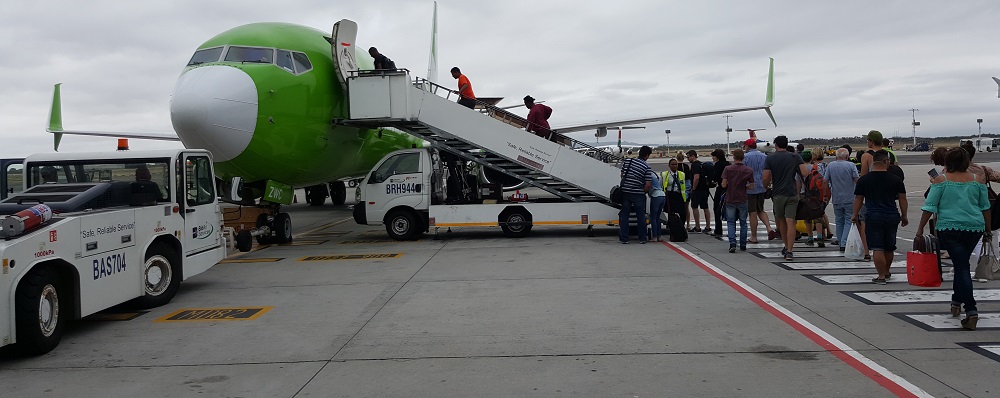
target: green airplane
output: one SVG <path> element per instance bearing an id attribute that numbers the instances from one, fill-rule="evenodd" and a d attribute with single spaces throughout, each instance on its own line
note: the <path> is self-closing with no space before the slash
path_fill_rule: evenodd
<path id="1" fill-rule="evenodd" d="M 54 134 L 56 150 L 63 134 L 179 141 L 186 147 L 208 149 L 213 153 L 218 178 L 240 183 L 239 195 L 246 205 L 254 201 L 273 210 L 257 225 L 284 232 L 279 236 L 258 236 L 258 241 L 283 243 L 291 240 L 290 217 L 280 212 L 280 204 L 291 204 L 293 188 L 306 188 L 309 204 L 318 205 L 325 201 L 328 186 L 335 205 L 343 204 L 346 197 L 346 183 L 364 176 L 384 155 L 395 150 L 423 145 L 423 140 L 396 130 L 363 128 L 341 123 L 350 116 L 345 77 L 359 70 L 372 70 L 375 64 L 366 49 L 356 44 L 357 24 L 343 19 L 336 24 L 332 35 L 313 28 L 285 23 L 254 23 L 233 28 L 210 39 L 198 47 L 178 78 L 171 102 L 171 121 L 176 134 L 65 130 L 62 125 L 59 84 L 55 87 L 48 131 Z M 766 104 L 758 106 L 626 120 L 618 120 L 552 129 L 561 133 L 586 130 L 629 123 L 641 123 L 761 109 L 771 113 L 773 59 Z M 428 75 L 436 74 L 436 10 Z M 274 229 L 275 219 L 286 225 Z"/>

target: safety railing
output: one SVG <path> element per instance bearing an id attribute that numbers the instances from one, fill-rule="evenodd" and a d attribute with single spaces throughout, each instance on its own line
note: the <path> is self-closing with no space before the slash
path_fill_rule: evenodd
<path id="1" fill-rule="evenodd" d="M 541 137 L 567 146 L 574 150 L 601 161 L 620 167 L 624 158 L 605 151 L 573 138 L 538 126 L 542 131 Z M 499 121 L 520 129 L 525 129 L 530 123 L 527 119 L 489 103 L 476 99 L 475 109 Z M 413 77 L 413 86 L 449 100 L 453 100 L 452 93 L 457 100 L 458 95 L 453 90 L 423 78 Z"/>

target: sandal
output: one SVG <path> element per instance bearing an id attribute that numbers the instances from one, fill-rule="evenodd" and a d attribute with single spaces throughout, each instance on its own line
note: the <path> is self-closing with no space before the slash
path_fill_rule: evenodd
<path id="1" fill-rule="evenodd" d="M 873 284 L 884 285 L 888 284 L 887 283 L 886 279 L 882 278 L 874 278 L 871 280 Z"/>
<path id="2" fill-rule="evenodd" d="M 757 244 L 760 242 L 756 240 L 747 240 L 747 243 L 750 244 Z"/>
<path id="3" fill-rule="evenodd" d="M 864 257 L 864 261 L 872 261 L 871 255 L 867 254 Z"/>

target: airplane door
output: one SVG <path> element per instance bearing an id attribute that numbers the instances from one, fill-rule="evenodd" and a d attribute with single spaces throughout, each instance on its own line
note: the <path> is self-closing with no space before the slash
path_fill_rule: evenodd
<path id="1" fill-rule="evenodd" d="M 21 192 L 24 186 L 23 175 L 23 159 L 0 159 L 0 168 L 4 172 L 0 177 L 0 201 Z"/>
<path id="2" fill-rule="evenodd" d="M 429 187 L 424 186 L 423 175 L 421 168 L 421 152 L 405 152 L 397 154 L 386 159 L 373 171 L 371 176 L 368 180 L 367 195 L 367 200 L 373 209 L 379 209 L 382 215 L 391 209 L 401 205 L 419 209 L 421 205 L 426 205 L 423 201 Z"/>
<path id="3" fill-rule="evenodd" d="M 220 233 L 216 230 L 218 226 L 220 217 L 216 200 L 215 185 L 211 159 L 205 154 L 185 154 L 183 160 L 184 167 L 183 185 L 185 230 L 184 239 L 185 256 L 193 255 L 220 245 Z"/>
<path id="4" fill-rule="evenodd" d="M 358 70 L 356 58 L 356 47 L 355 43 L 358 27 L 354 21 L 344 19 L 334 24 L 332 38 L 332 54 L 335 61 L 334 65 L 337 71 L 337 77 L 344 91 L 347 92 L 347 80 L 351 73 Z"/>

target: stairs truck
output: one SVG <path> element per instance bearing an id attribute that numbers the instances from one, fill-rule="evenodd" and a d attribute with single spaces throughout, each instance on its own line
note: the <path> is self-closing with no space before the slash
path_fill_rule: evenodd
<path id="1" fill-rule="evenodd" d="M 453 227 L 500 227 L 508 237 L 525 237 L 535 225 L 582 225 L 590 229 L 595 225 L 616 225 L 618 221 L 618 209 L 608 204 L 596 201 L 570 201 L 557 197 L 542 199 L 534 199 L 518 192 L 503 199 L 500 184 L 491 184 L 485 196 L 481 193 L 484 187 L 480 185 L 478 173 L 460 157 L 432 148 L 414 148 L 390 153 L 378 162 L 372 172 L 363 179 L 358 189 L 358 200 L 353 213 L 356 222 L 363 225 L 384 225 L 389 236 L 398 240 L 414 240 L 430 228 Z"/>
<path id="2" fill-rule="evenodd" d="M 0 258 L 0 336 L 3 346 L 12 345 L 22 354 L 37 355 L 51 351 L 60 341 L 68 322 L 126 302 L 140 308 L 150 308 L 168 304 L 178 291 L 180 282 L 207 270 L 225 257 L 226 247 L 222 229 L 222 216 L 215 191 L 212 156 L 205 150 L 154 150 L 101 153 L 48 153 L 29 156 L 23 162 L 23 185 L 0 203 Z"/>

